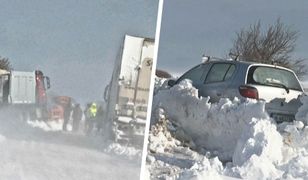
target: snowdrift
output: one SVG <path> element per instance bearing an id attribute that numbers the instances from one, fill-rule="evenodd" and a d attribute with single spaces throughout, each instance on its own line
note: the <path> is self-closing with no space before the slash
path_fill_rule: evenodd
<path id="1" fill-rule="evenodd" d="M 305 125 L 308 121 L 308 97 L 301 97 L 303 105 L 299 110 L 296 116 L 296 121 L 289 123 L 284 123 L 277 125 L 268 115 L 265 110 L 265 103 L 254 100 L 247 100 L 242 102 L 235 98 L 234 100 L 222 99 L 218 103 L 210 104 L 208 98 L 198 98 L 198 90 L 194 88 L 188 80 L 184 80 L 179 84 L 169 89 L 158 87 L 153 100 L 152 112 L 152 127 L 150 132 L 148 149 L 149 153 L 148 157 L 147 166 L 152 178 L 168 177 L 189 179 L 190 178 L 220 178 L 225 179 L 230 177 L 250 179 L 303 178 L 308 179 L 308 174 L 304 170 L 308 168 L 307 149 L 307 137 L 308 129 Z M 159 171 L 163 167 L 168 167 L 169 171 Z M 188 160 L 191 165 L 186 165 Z M 191 148 L 185 148 L 186 145 Z"/>

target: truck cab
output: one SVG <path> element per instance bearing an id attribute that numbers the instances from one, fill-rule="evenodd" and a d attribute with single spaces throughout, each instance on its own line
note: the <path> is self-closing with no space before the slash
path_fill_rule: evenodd
<path id="1" fill-rule="evenodd" d="M 31 107 L 35 107 L 36 117 L 39 118 L 43 117 L 43 112 L 47 105 L 47 96 L 46 91 L 50 86 L 50 82 L 49 78 L 43 75 L 42 71 L 38 70 L 30 72 L 24 71 L 17 71 L 11 70 L 13 71 L 0 71 L 0 104 L 4 106 L 7 105 L 21 106 L 25 109 L 34 109 Z"/>

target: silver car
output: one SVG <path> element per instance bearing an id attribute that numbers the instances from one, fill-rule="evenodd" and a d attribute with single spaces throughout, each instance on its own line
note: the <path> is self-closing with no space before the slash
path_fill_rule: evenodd
<path id="1" fill-rule="evenodd" d="M 190 79 L 195 87 L 199 90 L 199 95 L 205 97 L 210 97 L 210 102 L 217 102 L 221 98 L 228 98 L 232 99 L 235 97 L 242 99 L 249 98 L 267 101 L 266 102 L 266 109 L 270 116 L 278 122 L 289 121 L 293 121 L 296 113 L 301 104 L 298 97 L 303 94 L 303 90 L 295 73 L 291 70 L 280 66 L 249 62 L 222 60 L 208 61 L 198 65 L 186 72 L 186 73 L 176 80 L 169 80 L 167 85 L 172 86 L 178 83 L 184 79 Z"/>

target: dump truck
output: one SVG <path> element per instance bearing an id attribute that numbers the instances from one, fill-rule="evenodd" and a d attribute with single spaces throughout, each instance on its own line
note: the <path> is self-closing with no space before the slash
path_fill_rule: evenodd
<path id="1" fill-rule="evenodd" d="M 146 120 L 150 85 L 154 50 L 154 39 L 125 35 L 123 46 L 121 48 L 119 56 L 115 62 L 115 64 L 111 80 L 108 86 L 106 86 L 104 95 L 106 104 L 105 119 L 112 127 L 112 131 L 114 139 L 119 142 L 127 142 L 142 145 Z"/>
<path id="2" fill-rule="evenodd" d="M 28 119 L 36 119 L 45 120 L 48 118 L 47 103 L 47 97 L 46 90 L 50 88 L 50 82 L 49 77 L 45 76 L 42 71 L 38 70 L 30 72 L 24 71 L 18 71 L 12 70 L 13 71 L 0 70 L 0 107 L 8 106 L 12 106 L 18 110 L 21 110 L 23 118 Z"/>

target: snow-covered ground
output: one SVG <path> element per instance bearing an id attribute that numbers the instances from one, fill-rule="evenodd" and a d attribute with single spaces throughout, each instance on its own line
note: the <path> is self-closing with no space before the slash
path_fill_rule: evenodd
<path id="1" fill-rule="evenodd" d="M 162 80 L 156 81 L 155 95 L 153 100 L 151 124 L 151 128 L 149 136 L 147 163 L 146 167 L 148 178 L 153 179 L 262 179 L 308 179 L 308 127 L 305 126 L 308 122 L 308 97 L 302 97 L 301 100 L 303 104 L 296 116 L 296 120 L 291 123 L 284 123 L 277 125 L 268 115 L 265 110 L 265 103 L 254 100 L 249 100 L 242 102 L 237 99 L 231 100 L 227 99 L 223 99 L 218 103 L 213 104 L 209 103 L 208 98 L 199 98 L 197 90 L 193 87 L 189 81 L 184 81 L 170 89 L 166 89 Z"/>
<path id="2" fill-rule="evenodd" d="M 82 180 L 109 179 L 139 179 L 141 160 L 141 150 L 110 142 L 103 139 L 102 136 L 86 136 L 82 133 L 62 132 L 61 129 L 62 125 L 58 122 L 50 122 L 46 123 L 41 121 L 32 121 L 24 122 L 18 117 L 17 113 L 7 110 L 2 109 L 0 112 L 0 180 L 43 180 L 48 179 Z"/>

